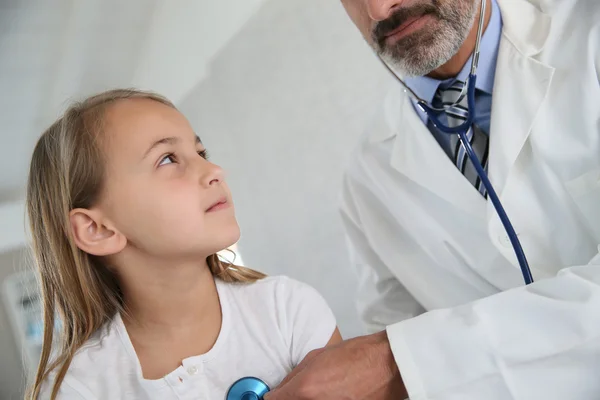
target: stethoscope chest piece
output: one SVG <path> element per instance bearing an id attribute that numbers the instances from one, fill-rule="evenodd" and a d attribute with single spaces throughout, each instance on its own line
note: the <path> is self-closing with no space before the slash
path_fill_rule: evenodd
<path id="1" fill-rule="evenodd" d="M 253 377 L 246 377 L 240 379 L 233 384 L 232 385 L 227 393 L 226 400 L 262 400 L 264 395 L 270 390 L 269 386 L 260 379 Z"/>

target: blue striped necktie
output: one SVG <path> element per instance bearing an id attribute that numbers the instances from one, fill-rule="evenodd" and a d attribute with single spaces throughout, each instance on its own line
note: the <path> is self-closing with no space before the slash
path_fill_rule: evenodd
<path id="1" fill-rule="evenodd" d="M 446 107 L 447 125 L 453 127 L 460 125 L 466 120 L 468 111 L 468 100 L 466 94 L 458 104 L 453 105 L 459 98 L 465 82 L 457 80 L 453 84 L 446 88 L 439 87 L 433 99 L 432 105 L 437 108 Z M 450 139 L 451 152 L 450 155 L 454 163 L 461 172 L 482 195 L 487 198 L 487 192 L 467 154 L 459 139 L 457 134 L 451 134 Z M 469 130 L 466 135 L 475 153 L 486 171 L 487 173 L 489 136 L 474 123 Z"/>

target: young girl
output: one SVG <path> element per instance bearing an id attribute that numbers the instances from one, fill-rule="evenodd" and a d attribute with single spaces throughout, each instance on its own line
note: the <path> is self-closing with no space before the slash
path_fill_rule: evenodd
<path id="1" fill-rule="evenodd" d="M 33 399 L 224 399 L 230 384 L 245 376 L 256 376 L 273 388 L 312 350 L 341 340 L 333 314 L 313 288 L 282 276 L 267 278 L 258 272 L 220 261 L 216 253 L 234 244 L 240 238 L 232 200 L 221 169 L 207 160 L 207 152 L 187 121 L 168 100 L 150 93 L 131 90 L 113 90 L 88 99 L 73 106 L 42 135 L 34 151 L 28 184 L 27 203 L 44 307 L 44 343 L 38 371 L 29 396 Z M 56 313 L 63 327 L 59 343 L 52 337 Z"/>

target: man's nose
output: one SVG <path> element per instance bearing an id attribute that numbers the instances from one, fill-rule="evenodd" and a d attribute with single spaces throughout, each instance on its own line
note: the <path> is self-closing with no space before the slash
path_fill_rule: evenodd
<path id="1" fill-rule="evenodd" d="M 366 0 L 367 8 L 368 13 L 370 18 L 374 21 L 378 22 L 386 19 L 391 16 L 395 9 L 401 5 L 405 0 Z"/>

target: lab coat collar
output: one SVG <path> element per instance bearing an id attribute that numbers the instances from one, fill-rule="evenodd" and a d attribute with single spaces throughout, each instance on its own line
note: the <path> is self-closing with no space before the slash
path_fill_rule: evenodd
<path id="1" fill-rule="evenodd" d="M 530 135 L 535 120 L 547 94 L 554 74 L 554 68 L 539 61 L 532 57 L 542 50 L 550 29 L 551 18 L 526 1 L 508 0 L 498 0 L 504 21 L 503 39 L 500 44 L 494 87 L 490 126 L 490 141 L 489 174 L 490 180 L 502 200 L 504 190 L 508 187 L 512 168 Z M 488 207 L 488 218 L 496 224 L 500 223 L 490 201 Z"/>
<path id="2" fill-rule="evenodd" d="M 521 54 L 527 57 L 531 57 L 542 51 L 549 33 L 551 24 L 551 18 L 533 5 L 530 1 L 522 0 L 497 0 L 503 20 L 503 34 L 515 47 Z"/>

